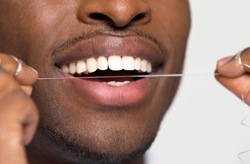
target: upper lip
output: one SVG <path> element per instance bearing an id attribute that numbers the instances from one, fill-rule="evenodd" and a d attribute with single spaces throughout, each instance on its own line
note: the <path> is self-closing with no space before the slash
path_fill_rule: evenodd
<path id="1" fill-rule="evenodd" d="M 106 56 L 118 55 L 121 56 L 130 56 L 143 58 L 151 62 L 152 66 L 155 67 L 162 65 L 167 54 L 162 51 L 161 47 L 151 40 L 142 36 L 138 36 L 134 35 L 130 36 L 121 36 L 103 35 L 99 35 L 87 39 L 83 39 L 79 41 L 74 45 L 65 47 L 60 50 L 56 51 L 53 53 L 55 61 L 56 66 L 60 67 L 65 64 L 83 59 L 87 59 L 91 57 Z"/>

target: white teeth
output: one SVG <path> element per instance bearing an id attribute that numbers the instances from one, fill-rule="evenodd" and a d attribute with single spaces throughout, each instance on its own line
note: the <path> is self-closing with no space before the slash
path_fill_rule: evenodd
<path id="1" fill-rule="evenodd" d="M 103 82 L 109 85 L 116 86 L 122 86 L 130 83 L 130 81 L 119 82 L 111 81 L 106 83 L 107 82 Z"/>
<path id="2" fill-rule="evenodd" d="M 110 70 L 115 71 L 119 71 L 123 69 L 122 66 L 122 60 L 120 56 L 110 56 L 108 60 L 109 68 Z"/>
<path id="3" fill-rule="evenodd" d="M 97 62 L 95 58 L 90 58 L 88 59 L 87 60 L 87 69 L 89 73 L 92 73 L 96 71 L 97 69 Z"/>
<path id="4" fill-rule="evenodd" d="M 142 72 L 146 72 L 147 71 L 147 67 L 148 63 L 144 58 L 141 62 L 141 70 Z"/>
<path id="5" fill-rule="evenodd" d="M 133 71 L 135 68 L 135 61 L 133 57 L 129 56 L 123 56 L 122 59 L 122 66 L 124 70 Z"/>
<path id="6" fill-rule="evenodd" d="M 113 71 L 119 71 L 124 70 L 129 71 L 133 71 L 135 70 L 139 72 L 144 72 L 151 73 L 152 71 L 152 67 L 151 63 L 144 59 L 138 58 L 140 57 L 135 58 L 131 56 L 122 56 L 124 57 L 118 56 L 113 56 L 107 57 L 101 56 L 96 59 L 92 57 L 86 60 L 81 60 L 67 64 L 66 66 L 66 64 L 61 67 L 61 69 L 64 73 L 68 73 L 73 75 L 77 73 L 78 74 L 86 73 L 84 74 L 92 73 L 98 70 L 102 70 L 104 71 L 109 69 Z M 120 85 L 118 84 L 120 83 L 116 84 L 114 85 Z"/>
<path id="7" fill-rule="evenodd" d="M 76 72 L 79 74 L 83 73 L 87 70 L 85 61 L 83 60 L 81 60 L 77 62 L 76 67 Z"/>
<path id="8" fill-rule="evenodd" d="M 136 58 L 135 61 L 135 70 L 139 71 L 141 68 L 141 59 L 140 58 Z"/>
<path id="9" fill-rule="evenodd" d="M 69 71 L 71 74 L 75 74 L 76 72 L 76 64 L 74 63 L 70 63 L 69 67 Z"/>
<path id="10" fill-rule="evenodd" d="M 100 57 L 99 56 L 97 61 L 98 65 L 98 69 L 101 70 L 107 70 L 108 68 L 108 63 L 107 59 L 103 56 Z"/>
<path id="11" fill-rule="evenodd" d="M 67 65 L 63 65 L 61 68 L 64 73 L 70 73 L 69 68 Z"/>
<path id="12" fill-rule="evenodd" d="M 147 66 L 147 72 L 152 72 L 152 66 L 148 61 Z"/>

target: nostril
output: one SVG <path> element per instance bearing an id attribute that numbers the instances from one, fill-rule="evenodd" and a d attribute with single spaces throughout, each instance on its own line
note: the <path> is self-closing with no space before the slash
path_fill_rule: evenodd
<path id="1" fill-rule="evenodd" d="M 104 22 L 109 23 L 117 27 L 123 27 L 128 25 L 129 24 L 139 22 L 143 22 L 143 21 L 147 22 L 148 21 L 147 17 L 148 19 L 148 14 L 144 13 L 141 13 L 134 16 L 133 19 L 127 22 L 128 21 L 118 21 L 123 19 L 119 19 L 115 17 L 113 17 L 113 18 L 105 14 L 99 13 L 91 13 L 90 15 L 89 13 L 89 18 L 96 21 L 100 21 Z"/>
<path id="2" fill-rule="evenodd" d="M 146 14 L 145 13 L 141 13 L 137 15 L 133 18 L 133 21 L 137 21 L 142 19 L 146 17 Z"/>
<path id="3" fill-rule="evenodd" d="M 104 21 L 112 21 L 107 15 L 100 13 L 93 13 L 89 15 L 90 18 L 96 20 L 98 20 L 101 21 L 99 20 Z"/>

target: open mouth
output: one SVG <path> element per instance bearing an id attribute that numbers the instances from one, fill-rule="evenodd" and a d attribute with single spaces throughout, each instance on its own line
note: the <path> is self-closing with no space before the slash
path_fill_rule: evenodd
<path id="1" fill-rule="evenodd" d="M 141 79 L 142 78 L 128 77 L 131 75 L 146 75 L 151 73 L 152 71 L 152 64 L 148 61 L 145 59 L 139 57 L 127 56 L 122 56 L 115 55 L 111 56 L 100 56 L 96 58 L 92 57 L 89 58 L 85 60 L 83 59 L 73 62 L 61 65 L 60 67 L 63 72 L 75 77 L 103 77 L 103 78 L 92 78 L 87 80 L 90 80 L 97 81 L 105 83 L 108 85 L 115 86 L 121 86 L 126 85 L 134 81 Z M 105 78 L 107 76 L 109 76 L 109 78 Z M 125 77 L 120 78 L 122 77 L 121 76 L 127 76 Z M 110 77 L 111 75 L 112 77 L 111 79 Z M 118 77 L 115 76 L 120 76 Z"/>
<path id="2" fill-rule="evenodd" d="M 133 104 L 139 104 L 148 100 L 155 94 L 157 85 L 159 81 L 158 78 L 146 78 L 142 76 L 162 71 L 162 69 L 166 63 L 167 52 L 161 50 L 157 44 L 147 38 L 135 36 L 123 37 L 118 37 L 110 35 L 99 35 L 101 36 L 93 37 L 88 39 L 82 40 L 73 46 L 60 48 L 54 52 L 53 57 L 55 61 L 55 66 L 60 69 L 58 77 L 64 77 L 72 79 L 70 80 L 62 81 L 63 87 L 68 88 L 70 92 L 80 98 L 83 98 L 96 104 L 111 106 L 129 106 Z"/>

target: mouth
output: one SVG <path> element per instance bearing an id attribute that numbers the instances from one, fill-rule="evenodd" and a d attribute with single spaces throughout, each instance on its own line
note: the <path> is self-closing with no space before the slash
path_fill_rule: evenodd
<path id="1" fill-rule="evenodd" d="M 161 70 L 164 62 L 164 58 L 158 47 L 150 41 L 146 39 L 135 37 L 128 37 L 124 38 L 118 37 L 111 37 L 103 36 L 101 37 L 97 37 L 82 41 L 68 50 L 61 53 L 56 54 L 55 58 L 57 61 L 55 65 L 58 69 L 61 77 L 70 77 L 71 80 L 67 83 L 65 83 L 75 93 L 94 103 L 111 106 L 126 106 L 141 103 L 149 100 L 153 95 L 156 89 L 158 79 L 141 77 L 134 77 L 135 75 L 146 75 L 158 72 Z M 100 78 L 94 78 L 96 77 L 102 77 Z"/>
<path id="2" fill-rule="evenodd" d="M 133 56 L 122 56 L 114 55 L 112 56 L 107 57 L 103 56 L 100 56 L 97 58 L 92 57 L 85 60 L 83 59 L 73 62 L 62 65 L 60 69 L 65 73 L 70 75 L 74 77 L 80 77 L 83 79 L 86 77 L 94 77 L 92 78 L 88 78 L 93 81 L 97 81 L 102 82 L 108 85 L 115 86 L 119 87 L 120 86 L 126 85 L 134 81 L 141 79 L 142 78 L 133 78 L 128 76 L 133 75 L 146 75 L 151 73 L 152 71 L 152 64 L 148 61 L 146 59 L 142 59 L 139 57 L 134 58 Z M 99 77 L 99 79 L 97 78 L 93 78 L 95 77 Z M 121 76 L 126 76 L 126 79 L 125 77 Z"/>

